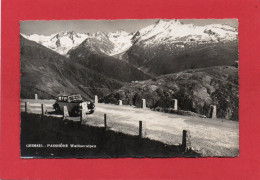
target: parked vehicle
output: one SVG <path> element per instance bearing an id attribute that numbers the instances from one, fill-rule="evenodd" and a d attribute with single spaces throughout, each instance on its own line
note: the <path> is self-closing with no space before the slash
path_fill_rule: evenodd
<path id="1" fill-rule="evenodd" d="M 64 106 L 67 106 L 68 112 L 70 116 L 76 116 L 80 115 L 81 109 L 84 108 L 85 108 L 83 112 L 86 112 L 86 114 L 90 114 L 94 113 L 95 107 L 94 103 L 92 101 L 88 102 L 84 102 L 82 96 L 79 94 L 73 94 L 69 95 L 61 95 L 57 96 L 56 101 L 53 105 L 53 109 L 54 108 L 56 112 L 63 112 Z"/>

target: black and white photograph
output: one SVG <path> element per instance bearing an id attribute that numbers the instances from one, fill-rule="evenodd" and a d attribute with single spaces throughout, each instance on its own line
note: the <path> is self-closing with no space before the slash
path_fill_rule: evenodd
<path id="1" fill-rule="evenodd" d="M 217 157 L 239 157 L 239 58 L 238 19 L 136 19 L 92 20 L 36 20 L 20 21 L 20 107 L 21 115 L 20 154 L 21 158 L 167 158 L 183 157 L 192 158 Z"/>

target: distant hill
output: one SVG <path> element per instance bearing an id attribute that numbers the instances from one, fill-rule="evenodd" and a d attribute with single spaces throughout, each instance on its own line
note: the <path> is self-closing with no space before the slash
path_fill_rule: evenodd
<path id="1" fill-rule="evenodd" d="M 115 91 L 101 100 L 103 102 L 117 104 L 119 99 L 123 100 L 123 104 L 128 104 L 141 107 L 142 99 L 146 99 L 147 103 L 147 107 L 152 108 L 160 107 L 165 108 L 173 108 L 173 99 L 178 99 L 179 109 L 186 110 L 208 116 L 210 112 L 210 105 L 217 105 L 217 117 L 227 119 L 238 120 L 239 91 L 238 90 L 238 69 L 231 66 L 220 66 L 218 67 L 213 67 L 183 71 L 178 73 L 170 74 L 161 76 L 145 81 L 130 83 Z"/>
<path id="2" fill-rule="evenodd" d="M 58 93 L 80 93 L 87 99 L 93 98 L 94 94 L 98 95 L 103 96 L 110 93 L 114 90 L 120 88 L 124 83 L 117 80 L 108 78 L 105 76 L 84 66 L 79 63 L 70 61 L 71 60 L 37 43 L 26 39 L 20 36 L 21 58 L 21 98 L 33 98 L 36 92 L 40 98 L 51 98 L 55 97 Z"/>

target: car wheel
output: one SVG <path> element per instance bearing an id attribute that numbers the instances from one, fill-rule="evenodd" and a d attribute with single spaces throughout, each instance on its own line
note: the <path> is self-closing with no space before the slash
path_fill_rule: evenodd
<path id="1" fill-rule="evenodd" d="M 94 110 L 90 110 L 89 113 L 86 114 L 90 114 L 94 113 Z"/>
<path id="2" fill-rule="evenodd" d="M 76 107 L 72 109 L 70 113 L 69 111 L 69 115 L 72 116 L 76 116 L 80 115 L 80 112 L 78 108 Z"/>
<path id="3" fill-rule="evenodd" d="M 56 113 L 60 113 L 61 112 L 60 108 L 58 104 L 55 104 L 54 107 L 54 109 Z"/>

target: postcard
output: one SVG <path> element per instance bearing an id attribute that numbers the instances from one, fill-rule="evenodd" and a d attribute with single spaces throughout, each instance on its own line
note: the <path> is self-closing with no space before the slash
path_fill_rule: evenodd
<path id="1" fill-rule="evenodd" d="M 120 158 L 131 157 L 135 158 L 176 157 L 239 157 L 239 83 L 238 23 L 237 19 L 122 19 L 120 20 L 80 20 L 20 21 L 20 68 L 21 76 L 20 83 L 21 89 L 20 93 L 21 129 L 20 144 L 21 158 Z"/>

